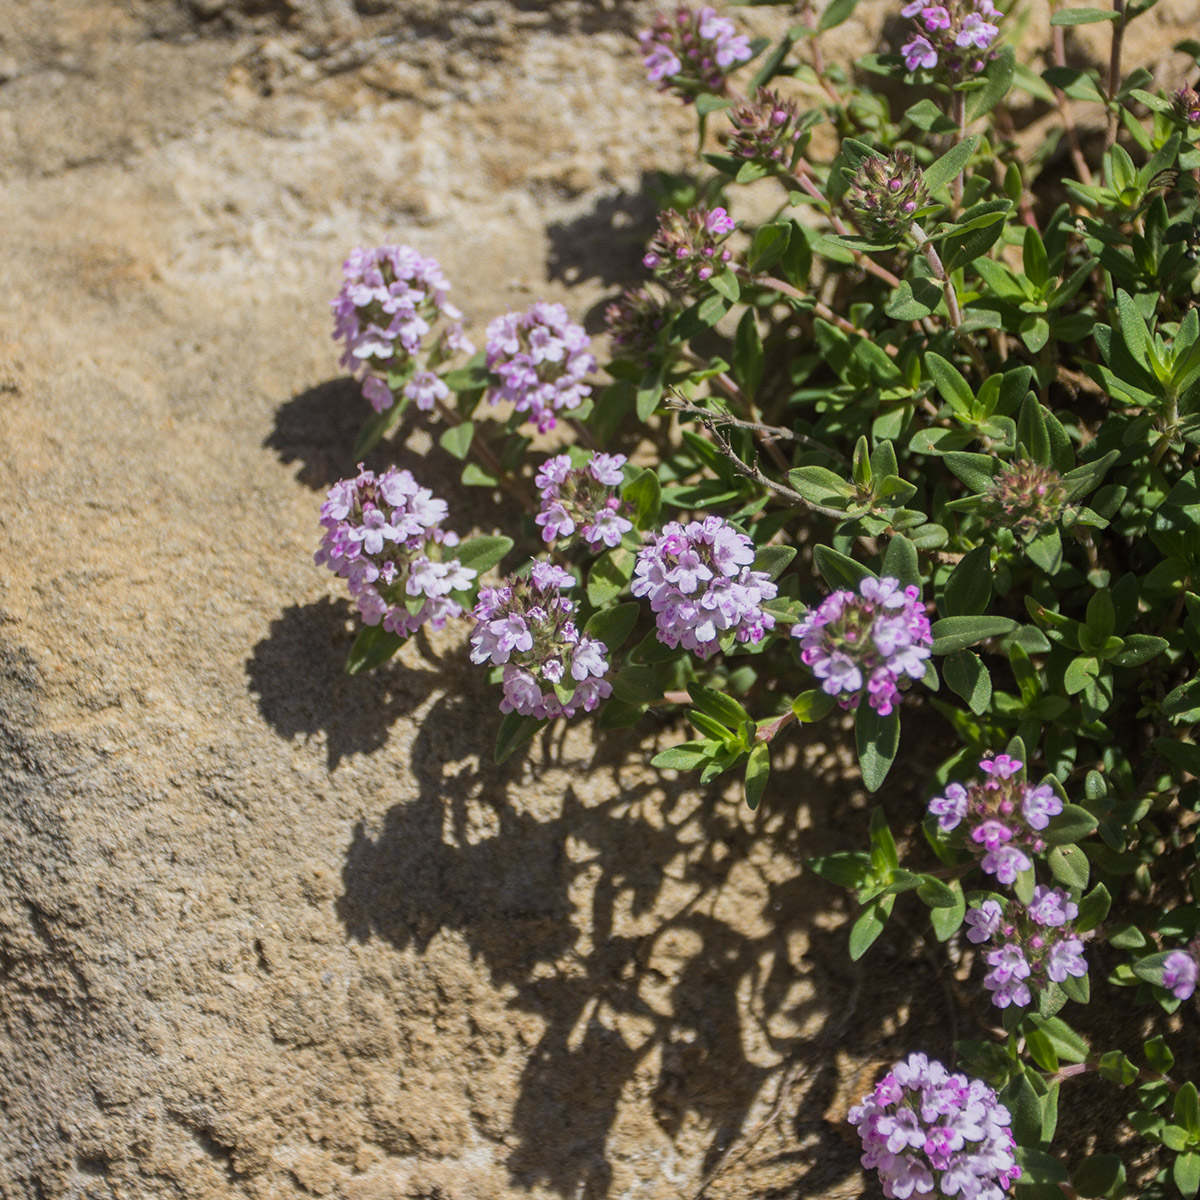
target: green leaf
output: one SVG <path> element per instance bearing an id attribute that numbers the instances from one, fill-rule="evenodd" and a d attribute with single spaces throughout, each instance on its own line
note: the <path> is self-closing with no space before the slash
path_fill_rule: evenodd
<path id="1" fill-rule="evenodd" d="M 1041 1030 L 1035 1027 L 1029 1027 L 1024 1034 L 1027 1047 L 1036 1064 L 1044 1070 L 1052 1073 L 1057 1071 L 1059 1067 L 1059 1061 L 1052 1042 Z"/>
<path id="2" fill-rule="evenodd" d="M 1143 1044 L 1143 1052 L 1151 1068 L 1161 1074 L 1165 1074 L 1170 1071 L 1175 1061 L 1174 1056 L 1161 1035 L 1157 1035 Z"/>
<path id="3" fill-rule="evenodd" d="M 974 394 L 966 380 L 953 364 L 935 353 L 927 352 L 925 356 L 926 368 L 943 398 L 959 416 L 969 417 L 974 408 L 975 399 Z"/>
<path id="4" fill-rule="evenodd" d="M 979 717 L 987 711 L 992 695 L 992 682 L 989 673 L 978 656 L 967 650 L 960 650 L 948 656 L 942 666 L 942 676 L 951 690 L 964 699 L 973 713 Z"/>
<path id="5" fill-rule="evenodd" d="M 826 507 L 844 507 L 846 502 L 854 496 L 855 490 L 851 484 L 827 468 L 813 465 L 795 469 L 788 472 L 788 481 L 808 502 Z"/>
<path id="6" fill-rule="evenodd" d="M 1125 1180 L 1125 1167 L 1120 1157 L 1114 1154 L 1104 1154 L 1087 1157 L 1076 1167 L 1072 1174 L 1072 1186 L 1079 1196 L 1087 1198 L 1096 1198 L 1103 1197 L 1122 1188 Z"/>
<path id="7" fill-rule="evenodd" d="M 690 770 L 699 767 L 710 759 L 720 749 L 716 743 L 706 741 L 689 741 L 663 751 L 654 756 L 651 761 L 651 766 L 660 769 Z"/>
<path id="8" fill-rule="evenodd" d="M 592 607 L 602 608 L 608 605 L 622 593 L 632 576 L 636 558 L 630 551 L 620 545 L 607 551 L 592 565 L 587 578 L 587 598 Z"/>
<path id="9" fill-rule="evenodd" d="M 634 508 L 633 521 L 636 530 L 642 532 L 652 527 L 657 520 L 661 507 L 661 485 L 655 470 L 645 468 L 622 489 L 622 498 Z"/>
<path id="10" fill-rule="evenodd" d="M 665 364 L 647 372 L 638 385 L 635 400 L 635 408 L 638 419 L 645 423 L 656 410 L 661 399 L 664 387 Z"/>
<path id="11" fill-rule="evenodd" d="M 439 436 L 439 444 L 456 459 L 463 460 L 468 456 L 474 435 L 475 428 L 473 422 L 465 421 L 449 427 Z"/>
<path id="12" fill-rule="evenodd" d="M 604 644 L 610 653 L 620 648 L 630 635 L 637 621 L 641 605 L 636 601 L 630 601 L 595 613 L 586 624 L 584 631 L 588 636 Z"/>
<path id="13" fill-rule="evenodd" d="M 1060 1059 L 1068 1062 L 1077 1063 L 1086 1061 L 1090 1054 L 1090 1048 L 1084 1039 L 1059 1017 L 1052 1017 L 1039 1020 L 1041 1031 L 1051 1040 Z"/>
<path id="14" fill-rule="evenodd" d="M 1096 928 L 1106 919 L 1111 903 L 1111 897 L 1106 887 L 1100 882 L 1079 903 L 1079 913 L 1074 925 L 1077 933 L 1086 933 Z"/>
<path id="15" fill-rule="evenodd" d="M 841 887 L 858 889 L 864 886 L 870 876 L 870 863 L 868 854 L 858 851 L 843 851 L 824 856 L 813 857 L 806 860 L 806 865 L 819 876 Z"/>
<path id="16" fill-rule="evenodd" d="M 752 399 L 757 394 L 763 371 L 764 354 L 754 309 L 747 308 L 739 323 L 735 334 L 733 360 L 734 375 L 746 395 Z"/>
<path id="17" fill-rule="evenodd" d="M 1194 1082 L 1188 1081 L 1181 1085 L 1175 1097 L 1173 1111 L 1175 1122 L 1183 1127 L 1194 1137 L 1200 1137 L 1200 1095 Z"/>
<path id="18" fill-rule="evenodd" d="M 1074 890 L 1081 890 L 1087 886 L 1090 870 L 1088 858 L 1078 846 L 1065 846 L 1059 845 L 1051 848 L 1046 857 L 1049 868 L 1056 880 Z"/>
<path id="19" fill-rule="evenodd" d="M 1173 1180 L 1186 1200 L 1192 1200 L 1200 1189 L 1200 1155 L 1192 1151 L 1177 1155 L 1173 1167 Z"/>
<path id="20" fill-rule="evenodd" d="M 1016 1159 L 1022 1170 L 1022 1181 L 1026 1182 L 1056 1185 L 1069 1182 L 1069 1173 L 1058 1159 L 1040 1150 L 1019 1144 L 1016 1148 Z"/>
<path id="21" fill-rule="evenodd" d="M 982 76 L 985 86 L 972 93 L 968 98 L 966 118 L 972 122 L 987 114 L 1006 96 L 1012 84 L 1015 70 L 1015 51 L 1013 46 L 1006 44 L 987 66 Z"/>
<path id="22" fill-rule="evenodd" d="M 1099 1059 L 1098 1070 L 1102 1077 L 1120 1086 L 1127 1086 L 1137 1080 L 1139 1073 L 1137 1068 L 1122 1052 L 1114 1050 L 1104 1053 Z"/>
<path id="23" fill-rule="evenodd" d="M 817 26 L 817 32 L 823 32 L 836 27 L 849 19 L 857 6 L 858 0 L 831 0 L 819 19 Z"/>
<path id="24" fill-rule="evenodd" d="M 881 716 L 866 703 L 857 709 L 855 721 L 857 753 L 864 785 L 869 792 L 876 792 L 882 785 L 894 761 L 899 746 L 900 722 L 898 713 L 894 710 L 886 717 Z"/>
<path id="25" fill-rule="evenodd" d="M 384 629 L 382 625 L 361 627 L 349 652 L 345 665 L 346 672 L 351 675 L 356 675 L 372 669 L 387 661 L 402 646 L 405 639 Z"/>
<path id="26" fill-rule="evenodd" d="M 1002 636 L 1018 629 L 1018 622 L 1008 618 L 985 616 L 946 617 L 933 623 L 932 630 L 934 640 L 933 651 L 934 655 L 946 655 L 969 647 L 993 637 Z"/>
<path id="27" fill-rule="evenodd" d="M 945 942 L 961 927 L 966 913 L 965 897 L 960 883 L 956 880 L 949 885 L 956 895 L 956 901 L 954 907 L 934 907 L 929 915 L 938 941 Z M 921 888 L 917 892 L 921 896 Z"/>
<path id="28" fill-rule="evenodd" d="M 610 677 L 614 696 L 623 703 L 641 707 L 662 699 L 663 689 L 655 671 L 648 666 L 632 665 L 624 668 Z"/>
<path id="29" fill-rule="evenodd" d="M 544 719 L 520 715 L 514 712 L 504 716 L 500 726 L 493 760 L 499 765 L 506 761 L 514 752 L 533 738 L 548 722 Z"/>
<path id="30" fill-rule="evenodd" d="M 735 730 L 745 721 L 750 721 L 750 715 L 742 705 L 730 696 L 694 682 L 688 682 L 687 691 L 697 708 L 730 729 Z"/>
<path id="31" fill-rule="evenodd" d="M 501 536 L 479 536 L 461 543 L 455 549 L 455 556 L 461 564 L 482 574 L 500 562 L 513 547 L 513 539 Z"/>
<path id="32" fill-rule="evenodd" d="M 986 493 L 990 488 L 996 472 L 1001 464 L 995 457 L 958 451 L 950 451 L 943 456 L 948 468 L 976 494 Z"/>
<path id="33" fill-rule="evenodd" d="M 1051 26 L 1070 26 L 1117 20 L 1120 15 L 1113 10 L 1104 10 L 1087 7 L 1075 9 L 1061 9 L 1052 16 L 1050 22 Z"/>
<path id="34" fill-rule="evenodd" d="M 794 558 L 797 552 L 796 547 L 775 545 L 764 547 L 758 550 L 752 565 L 754 570 L 765 572 L 773 581 L 779 577 Z"/>
<path id="35" fill-rule="evenodd" d="M 992 582 L 991 553 L 988 545 L 981 545 L 966 554 L 954 568 L 947 580 L 942 599 L 942 607 L 947 617 L 978 616 L 986 612 L 992 596 Z"/>
<path id="36" fill-rule="evenodd" d="M 787 251 L 792 234 L 792 222 L 786 221 L 763 225 L 754 234 L 748 256 L 748 269 L 753 274 L 758 274 L 768 271 Z"/>
<path id="37" fill-rule="evenodd" d="M 1052 818 L 1046 829 L 1038 835 L 1050 845 L 1068 845 L 1076 843 L 1087 837 L 1098 826 L 1098 820 L 1087 810 L 1072 804 L 1065 804 L 1061 813 Z"/>
<path id="38" fill-rule="evenodd" d="M 931 194 L 950 184 L 964 170 L 979 142 L 979 136 L 971 134 L 949 150 L 924 171 L 924 181 Z"/>
<path id="39" fill-rule="evenodd" d="M 822 576 L 831 588 L 852 590 L 857 592 L 859 583 L 865 578 L 876 578 L 875 573 L 868 568 L 826 546 L 818 545 L 814 550 L 814 560 Z"/>
<path id="40" fill-rule="evenodd" d="M 885 895 L 879 897 L 866 906 L 853 925 L 849 937 L 849 953 L 852 961 L 858 961 L 881 934 L 894 906 L 895 895 Z"/>
<path id="41" fill-rule="evenodd" d="M 770 769 L 769 746 L 765 743 L 760 743 L 753 748 L 748 757 L 745 775 L 745 794 L 747 805 L 751 810 L 757 809 L 768 781 Z"/>
<path id="42" fill-rule="evenodd" d="M 944 292 L 941 286 L 929 279 L 917 278 L 912 280 L 902 280 L 891 298 L 885 306 L 885 314 L 895 320 L 912 321 L 920 320 L 934 313 L 944 298 Z"/>
<path id="43" fill-rule="evenodd" d="M 902 588 L 913 584 L 920 588 L 922 582 L 919 561 L 916 549 L 912 542 L 901 534 L 894 534 L 890 540 L 881 568 L 883 576 L 897 579 Z"/>
<path id="44" fill-rule="evenodd" d="M 793 701 L 791 707 L 794 714 L 801 723 L 811 723 L 821 720 L 833 709 L 835 702 L 833 697 L 819 690 L 814 689 L 800 694 Z"/>

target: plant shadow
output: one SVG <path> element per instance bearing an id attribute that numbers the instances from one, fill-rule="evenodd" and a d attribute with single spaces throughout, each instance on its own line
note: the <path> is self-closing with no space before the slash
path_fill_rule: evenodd
<path id="1" fill-rule="evenodd" d="M 788 1196 L 817 1196 L 858 1174 L 857 1153 L 825 1117 L 839 1088 L 846 1054 L 870 1060 L 919 1048 L 947 1057 L 951 1047 L 937 980 L 917 934 L 894 922 L 873 949 L 867 969 L 881 980 L 866 987 L 845 955 L 841 894 L 799 865 L 802 857 L 856 844 L 865 805 L 842 767 L 811 737 L 800 745 L 795 767 L 778 773 L 758 813 L 687 777 L 672 781 L 648 766 L 644 737 L 613 733 L 578 762 L 578 738 L 550 728 L 521 756 L 498 768 L 479 761 L 480 740 L 496 730 L 480 727 L 477 698 L 448 694 L 435 702 L 412 746 L 417 795 L 383 813 L 373 835 L 361 822 L 352 832 L 337 909 L 349 935 L 424 952 L 437 934 L 453 930 L 487 965 L 494 984 L 510 991 L 512 1007 L 537 1015 L 545 1030 L 525 1061 L 511 1122 L 507 1168 L 515 1185 L 597 1200 L 613 1190 L 613 1169 L 605 1150 L 623 1097 L 636 1085 L 666 1138 L 703 1129 L 705 1180 L 716 1184 L 729 1151 L 744 1141 L 766 1090 L 799 1063 L 808 1082 L 798 1106 L 775 1117 L 794 1116 L 787 1159 L 775 1165 L 789 1177 Z M 563 772 L 561 802 L 550 811 L 529 797 L 547 794 L 555 772 Z M 904 910 L 916 919 L 925 911 L 916 903 Z"/>

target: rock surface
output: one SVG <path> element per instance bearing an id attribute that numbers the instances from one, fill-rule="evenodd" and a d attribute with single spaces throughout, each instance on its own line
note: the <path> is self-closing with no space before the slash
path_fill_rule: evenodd
<path id="1" fill-rule="evenodd" d="M 440 258 L 474 324 L 544 294 L 582 314 L 634 272 L 646 229 L 645 172 L 678 162 L 692 132 L 688 115 L 646 90 L 629 37 L 648 9 L 636 4 L 251 0 L 61 0 L 52 10 L 9 2 L 0 54 L 0 481 L 0 1091 L 0 1197 L 332 1197 L 336 1198 L 689 1197 L 713 1174 L 712 1197 L 781 1188 L 802 1196 L 858 1195 L 857 1155 L 837 1123 L 875 1065 L 918 1046 L 948 1055 L 952 1036 L 922 948 L 899 928 L 880 943 L 867 981 L 844 959 L 844 915 L 831 889 L 799 871 L 800 856 L 848 844 L 862 826 L 865 801 L 846 781 L 844 749 L 799 738 L 757 816 L 730 794 L 660 777 L 643 766 L 655 743 L 680 739 L 669 725 L 595 744 L 582 726 L 543 740 L 499 770 L 491 764 L 497 697 L 465 658 L 461 631 L 415 641 L 374 677 L 349 679 L 340 669 L 353 633 L 342 593 L 311 561 L 321 490 L 346 473 L 363 402 L 337 369 L 326 308 L 349 246 L 403 239 Z M 414 423 L 401 460 L 449 500 L 459 530 L 494 524 L 493 498 L 459 488 L 450 461 Z M 869 7 L 844 46 L 864 51 L 883 13 Z M 763 27 L 780 14 L 746 10 Z"/>

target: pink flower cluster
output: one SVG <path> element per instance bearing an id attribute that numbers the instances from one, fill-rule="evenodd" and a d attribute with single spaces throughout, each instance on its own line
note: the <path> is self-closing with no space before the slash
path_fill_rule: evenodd
<path id="1" fill-rule="evenodd" d="M 607 306 L 605 312 L 605 326 L 609 335 L 611 351 L 614 358 L 628 361 L 647 369 L 665 357 L 667 353 L 660 341 L 662 331 L 679 310 L 678 305 L 670 299 L 664 300 L 645 287 L 625 289 L 618 298 Z"/>
<path id="2" fill-rule="evenodd" d="M 544 433 L 556 426 L 555 412 L 577 408 L 592 389 L 583 379 L 596 368 L 596 360 L 590 349 L 590 339 L 583 327 L 570 322 L 567 311 L 562 304 L 537 302 L 525 313 L 508 313 L 493 320 L 487 327 L 486 347 L 488 368 L 500 381 L 487 392 L 489 403 L 512 402 L 517 412 L 527 412 L 539 431 Z"/>
<path id="3" fill-rule="evenodd" d="M 1008 914 L 998 901 L 989 899 L 970 907 L 965 916 L 968 940 L 976 944 L 993 943 L 993 948 L 985 952 L 984 957 L 989 969 L 984 978 L 984 987 L 992 993 L 992 1003 L 999 1008 L 1030 1005 L 1032 998 L 1030 984 L 1061 983 L 1069 977 L 1081 977 L 1087 973 L 1087 963 L 1083 956 L 1083 943 L 1070 923 L 1078 916 L 1078 907 L 1062 889 L 1038 885 L 1027 907 L 1010 901 Z"/>
<path id="4" fill-rule="evenodd" d="M 1000 1200 L 1022 1173 L 1017 1165 L 1009 1111 L 987 1084 L 958 1073 L 951 1074 L 941 1063 L 917 1052 L 892 1068 L 861 1103 L 851 1109 L 847 1120 L 858 1128 L 863 1147 L 862 1166 L 878 1170 L 885 1197 L 905 1200 L 913 1195 L 961 1196 L 965 1200 Z"/>
<path id="5" fill-rule="evenodd" d="M 632 523 L 623 515 L 619 490 L 624 481 L 623 468 L 626 456 L 593 452 L 583 468 L 572 468 L 570 455 L 556 455 L 543 463 L 535 479 L 541 498 L 540 510 L 534 520 L 542 529 L 543 540 L 550 545 L 557 539 L 568 539 L 578 533 L 593 551 L 618 546 L 624 533 L 633 529 Z"/>
<path id="6" fill-rule="evenodd" d="M 1190 998 L 1194 993 L 1200 971 L 1195 954 L 1187 950 L 1180 949 L 1171 952 L 1163 962 L 1163 986 L 1173 994 L 1176 999 L 1184 1000 Z"/>
<path id="7" fill-rule="evenodd" d="M 976 74 L 983 70 L 992 55 L 990 48 L 999 33 L 999 27 L 995 22 L 1003 15 L 990 0 L 945 0 L 931 5 L 927 0 L 913 0 L 902 8 L 902 15 L 913 19 L 917 29 L 911 40 L 900 48 L 908 70 L 931 69 L 940 65 L 953 74 Z"/>
<path id="8" fill-rule="evenodd" d="M 574 624 L 575 603 L 560 593 L 575 584 L 570 573 L 547 562 L 534 562 L 528 577 L 513 577 L 499 588 L 482 588 L 473 615 L 477 621 L 471 637 L 470 659 L 477 664 L 490 662 L 504 667 L 501 711 L 542 718 L 573 715 L 580 706 L 590 713 L 613 691 L 605 677 L 610 667 L 606 645 L 580 632 Z"/>
<path id="9" fill-rule="evenodd" d="M 656 617 L 658 640 L 673 649 L 681 644 L 703 659 L 718 651 L 722 635 L 732 634 L 738 642 L 758 643 L 774 625 L 774 619 L 761 605 L 777 595 L 777 587 L 765 572 L 752 570 L 755 552 L 751 539 L 718 516 L 710 516 L 701 521 L 666 523 L 659 535 L 652 535 L 639 554 L 630 590 L 637 597 L 648 597 Z"/>
<path id="10" fill-rule="evenodd" d="M 341 290 L 332 303 L 335 325 L 333 338 L 346 344 L 341 363 L 361 379 L 363 394 L 378 413 L 392 406 L 396 398 L 388 377 L 406 377 L 402 393 L 425 411 L 450 394 L 447 386 L 433 370 L 455 352 L 473 353 L 474 348 L 462 333 L 461 312 L 446 299 L 449 285 L 435 259 L 423 257 L 407 245 L 384 245 L 372 249 L 356 248 L 343 265 L 344 278 Z M 431 340 L 427 340 L 443 317 L 449 323 Z"/>
<path id="11" fill-rule="evenodd" d="M 727 72 L 753 57 L 748 38 L 738 34 L 733 22 L 717 15 L 712 7 L 706 6 L 696 11 L 681 3 L 672 14 L 657 12 L 650 29 L 640 32 L 638 36 L 649 80 L 658 84 L 660 90 L 672 90 L 687 101 L 702 93 L 720 93 L 724 91 Z"/>
<path id="12" fill-rule="evenodd" d="M 404 638 L 427 622 L 436 629 L 463 610 L 451 594 L 469 589 L 477 573 L 455 559 L 443 557 L 443 549 L 457 546 L 458 536 L 439 527 L 447 515 L 447 504 L 419 486 L 409 471 L 390 468 L 378 477 L 360 465 L 358 477 L 335 483 L 320 511 L 325 533 L 314 560 L 348 581 L 349 591 L 366 625 L 379 625 Z"/>
<path id="13" fill-rule="evenodd" d="M 735 223 L 723 207 L 708 208 L 701 206 L 690 209 L 686 215 L 670 208 L 660 213 L 658 232 L 643 260 L 643 264 L 655 273 L 665 286 L 685 293 L 711 278 L 716 269 L 731 260 L 733 253 L 722 245 L 735 228 Z"/>
<path id="14" fill-rule="evenodd" d="M 987 778 L 984 782 L 974 781 L 966 785 L 951 782 L 943 795 L 932 799 L 928 806 L 929 813 L 937 817 L 940 830 L 948 833 L 963 824 L 967 846 L 982 859 L 983 870 L 1010 886 L 1019 872 L 1032 867 L 1031 855 L 1041 852 L 1046 846 L 1037 833 L 1046 828 L 1051 818 L 1062 812 L 1062 801 L 1048 784 L 1030 785 L 1017 778 L 1025 764 L 1005 754 L 981 760 L 979 768 Z"/>
<path id="15" fill-rule="evenodd" d="M 902 590 L 897 579 L 865 577 L 859 584 L 859 594 L 846 590 L 835 591 L 790 631 L 800 640 L 802 661 L 811 669 L 825 693 L 836 697 L 843 709 L 856 709 L 865 694 L 868 704 L 884 717 L 892 712 L 902 687 L 909 686 L 908 680 L 923 678 L 932 649 L 931 626 L 920 598 L 920 589 L 912 584 Z"/>

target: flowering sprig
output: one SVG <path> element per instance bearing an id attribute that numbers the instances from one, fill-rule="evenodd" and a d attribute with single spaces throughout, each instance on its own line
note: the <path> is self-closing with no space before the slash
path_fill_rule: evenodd
<path id="1" fill-rule="evenodd" d="M 882 716 L 889 716 L 908 681 L 923 678 L 932 649 L 931 627 L 920 598 L 920 589 L 913 585 L 901 589 L 897 579 L 865 577 L 860 583 L 858 595 L 848 590 L 835 591 L 790 631 L 801 642 L 801 660 L 811 669 L 826 694 L 836 697 L 842 709 L 856 709 L 863 698 Z"/>
<path id="2" fill-rule="evenodd" d="M 699 206 L 689 209 L 686 215 L 671 208 L 660 214 L 658 232 L 642 262 L 667 287 L 682 293 L 690 292 L 712 277 L 716 270 L 733 259 L 732 251 L 723 245 L 737 226 L 724 208 Z"/>
<path id="3" fill-rule="evenodd" d="M 459 544 L 457 535 L 439 527 L 447 515 L 447 504 L 419 485 L 409 471 L 390 468 L 378 476 L 360 466 L 358 477 L 335 483 L 321 509 L 321 522 L 325 532 L 314 560 L 347 581 L 350 593 L 364 622 L 405 638 L 427 622 L 435 629 L 462 613 L 462 605 L 451 595 L 470 588 L 477 572 L 443 553 Z"/>
<path id="4" fill-rule="evenodd" d="M 449 395 L 449 388 L 433 370 L 456 352 L 470 354 L 475 349 L 462 332 L 461 313 L 447 298 L 449 286 L 438 263 L 407 246 L 387 244 L 372 249 L 356 248 L 343 263 L 343 286 L 332 303 L 335 325 L 333 337 L 346 345 L 340 362 L 362 381 L 363 395 L 379 413 L 395 404 L 394 384 L 421 409 L 428 410 Z"/>
<path id="5" fill-rule="evenodd" d="M 886 158 L 879 155 L 864 156 L 852 178 L 845 200 L 864 232 L 877 238 L 898 239 L 908 232 L 919 210 L 929 202 L 929 193 L 924 182 L 923 174 L 909 153 L 898 151 Z"/>
<path id="6" fill-rule="evenodd" d="M 992 898 L 973 905 L 966 911 L 967 939 L 976 945 L 993 944 L 983 955 L 989 968 L 983 980 L 995 1007 L 1026 1006 L 1032 1002 L 1031 985 L 1042 989 L 1049 983 L 1062 983 L 1069 977 L 1079 978 L 1087 974 L 1087 963 L 1083 956 L 1083 942 L 1071 924 L 1079 915 L 1079 908 L 1062 889 L 1037 885 L 1027 906 L 1011 900 L 1004 905 Z"/>
<path id="7" fill-rule="evenodd" d="M 966 1200 L 998 1200 L 1022 1174 L 1016 1162 L 1010 1111 L 999 1101 L 994 1090 L 981 1081 L 948 1071 L 941 1063 L 917 1052 L 892 1068 L 860 1104 L 850 1109 L 848 1121 L 858 1127 L 863 1149 L 862 1166 L 878 1170 L 885 1197 L 905 1199 L 915 1193 L 962 1197 Z"/>
<path id="8" fill-rule="evenodd" d="M 498 588 L 482 588 L 473 615 L 477 623 L 470 637 L 472 663 L 490 662 L 503 667 L 502 712 L 542 718 L 573 716 L 579 707 L 590 713 L 613 691 L 606 677 L 610 667 L 605 644 L 579 631 L 574 622 L 576 604 L 560 593 L 574 586 L 573 576 L 553 563 L 535 562 L 527 576 L 512 577 Z"/>
<path id="9" fill-rule="evenodd" d="M 664 359 L 668 352 L 662 344 L 660 336 L 678 312 L 680 307 L 673 299 L 660 297 L 645 286 L 624 290 L 618 298 L 607 306 L 605 312 L 605 327 L 610 339 L 610 348 L 615 359 L 628 361 L 641 368 L 648 369 Z"/>
<path id="10" fill-rule="evenodd" d="M 592 390 L 583 379 L 597 368 L 589 337 L 584 328 L 571 322 L 563 304 L 537 302 L 526 313 L 509 313 L 495 319 L 487 327 L 486 345 L 487 367 L 497 381 L 486 393 L 489 403 L 512 402 L 517 412 L 527 413 L 540 432 L 546 432 L 556 425 L 556 413 L 577 408 Z"/>
<path id="11" fill-rule="evenodd" d="M 1032 867 L 1031 854 L 1040 853 L 1047 845 L 1038 834 L 1047 828 L 1051 818 L 1063 812 L 1063 803 L 1049 784 L 1030 785 L 1020 778 L 1024 762 L 1005 754 L 980 760 L 979 769 L 987 778 L 983 781 L 973 781 L 964 786 L 957 782 L 949 784 L 943 794 L 930 800 L 928 810 L 944 833 L 963 827 L 962 842 L 980 858 L 982 869 L 1007 885 L 1013 884 L 1018 873 Z"/>
<path id="12" fill-rule="evenodd" d="M 542 464 L 535 478 L 541 499 L 540 510 L 534 520 L 542 529 L 543 540 L 548 544 L 578 536 L 595 552 L 618 545 L 623 535 L 633 529 L 633 524 L 622 513 L 627 507 L 620 498 L 619 490 L 624 480 L 622 469 L 626 461 L 625 455 L 590 454 L 584 467 L 573 468 L 569 454 L 554 456 Z"/>
<path id="13" fill-rule="evenodd" d="M 640 32 L 638 37 L 648 78 L 663 91 L 671 90 L 688 102 L 700 94 L 725 92 L 727 74 L 738 65 L 749 60 L 753 53 L 748 39 L 739 33 L 731 20 L 718 16 L 712 7 L 705 6 L 696 11 L 680 3 L 673 13 L 656 12 L 651 28 Z"/>
<path id="14" fill-rule="evenodd" d="M 681 645 L 704 659 L 719 650 L 721 636 L 732 635 L 739 643 L 758 643 L 774 625 L 774 619 L 761 605 L 777 596 L 777 586 L 765 572 L 751 569 L 756 553 L 750 538 L 719 517 L 710 516 L 701 521 L 667 523 L 660 534 L 652 535 L 637 557 L 631 589 L 634 596 L 649 598 L 656 620 L 658 640 L 672 648 Z"/>
<path id="15" fill-rule="evenodd" d="M 753 101 L 744 101 L 727 110 L 733 129 L 723 137 L 731 153 L 740 159 L 759 162 L 764 165 L 790 165 L 798 140 L 803 136 L 797 103 L 770 89 L 760 87 Z"/>
<path id="16" fill-rule="evenodd" d="M 991 49 L 1000 31 L 998 23 L 1003 15 L 990 0 L 946 0 L 942 3 L 930 4 L 925 0 L 913 0 L 901 9 L 902 15 L 913 19 L 916 33 L 901 49 L 908 70 L 931 69 L 941 66 L 951 77 L 980 73 L 995 54 Z"/>

